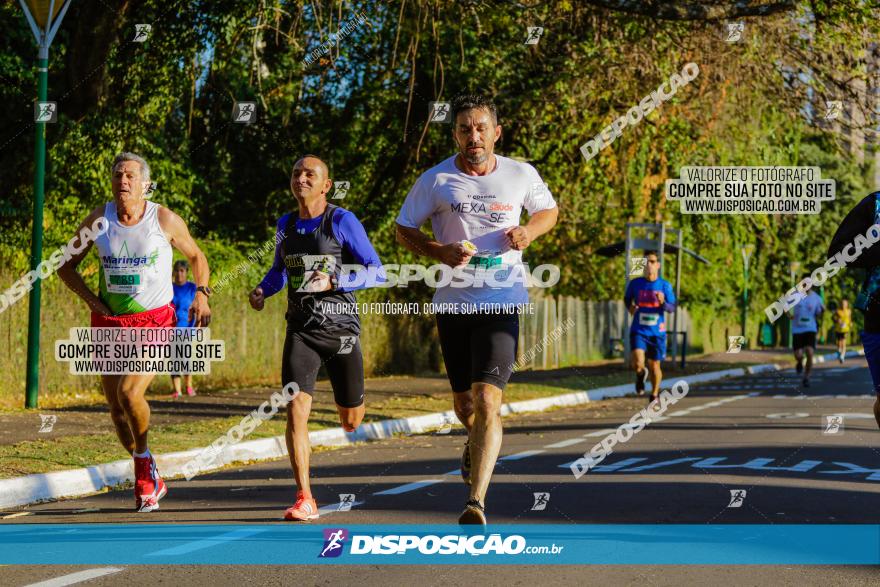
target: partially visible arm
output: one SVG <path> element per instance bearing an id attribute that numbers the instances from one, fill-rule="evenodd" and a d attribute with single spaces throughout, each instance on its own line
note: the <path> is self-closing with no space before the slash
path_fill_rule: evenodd
<path id="1" fill-rule="evenodd" d="M 553 208 L 542 210 L 534 213 L 530 218 L 528 223 L 524 226 L 519 226 L 508 229 L 506 233 L 510 247 L 516 250 L 523 250 L 539 237 L 548 232 L 555 226 L 558 218 L 558 206 Z"/>
<path id="2" fill-rule="evenodd" d="M 857 235 L 864 235 L 870 226 L 874 224 L 874 217 L 875 195 L 871 194 L 860 201 L 847 215 L 838 228 L 829 247 L 827 254 L 829 258 L 846 249 L 846 256 L 852 256 L 856 250 L 851 246 Z M 857 258 L 851 262 L 846 262 L 848 267 L 868 268 L 880 265 L 880 246 L 871 246 L 863 250 Z"/>
<path id="3" fill-rule="evenodd" d="M 437 260 L 446 265 L 453 267 L 465 265 L 473 255 L 460 243 L 452 243 L 445 245 L 433 240 L 419 229 L 403 226 L 397 223 L 397 242 L 407 249 L 417 254 L 427 256 Z"/>
<path id="4" fill-rule="evenodd" d="M 287 277 L 282 257 L 281 241 L 283 237 L 283 233 L 288 215 L 284 215 L 279 219 L 276 229 L 276 242 L 274 258 L 271 266 L 258 286 L 262 290 L 262 294 L 264 298 L 270 297 L 283 289 L 287 282 Z"/>
<path id="5" fill-rule="evenodd" d="M 82 242 L 83 229 L 87 228 L 91 231 L 94 223 L 102 217 L 104 206 L 99 206 L 90 213 L 77 229 L 77 234 L 80 239 L 79 245 L 80 251 L 71 255 L 70 259 L 57 270 L 58 277 L 95 312 L 104 315 L 112 315 L 111 310 L 87 286 L 81 275 L 77 270 L 78 266 L 92 248 L 94 241 Z"/>
<path id="6" fill-rule="evenodd" d="M 396 220 L 396 239 L 398 243 L 408 250 L 419 255 L 427 256 L 451 267 L 456 267 L 466 264 L 472 255 L 461 243 L 455 243 L 443 244 L 430 238 L 421 231 L 421 226 L 438 210 L 435 205 L 432 181 L 430 177 L 423 175 L 417 181 L 406 197 L 400 212 Z"/>
<path id="7" fill-rule="evenodd" d="M 674 291 L 670 283 L 666 282 L 666 286 L 665 301 L 663 306 L 663 310 L 670 313 L 674 312 L 676 308 L 677 302 L 675 296 Z"/>
<path id="8" fill-rule="evenodd" d="M 632 315 L 637 311 L 637 306 L 634 302 L 633 281 L 630 281 L 627 285 L 624 298 L 624 302 L 628 312 Z"/>
<path id="9" fill-rule="evenodd" d="M 350 212 L 336 214 L 332 227 L 337 240 L 348 250 L 357 264 L 362 266 L 350 275 L 343 276 L 346 281 L 357 285 L 346 286 L 343 284 L 336 290 L 345 292 L 372 287 L 385 281 L 385 276 L 380 259 L 369 239 L 363 226 L 354 214 Z M 371 267 L 379 269 L 370 272 Z"/>
<path id="10" fill-rule="evenodd" d="M 523 201 L 523 206 L 530 216 L 528 223 L 524 226 L 518 226 L 508 229 L 505 233 L 510 247 L 515 250 L 523 250 L 535 240 L 552 229 L 557 222 L 559 209 L 549 189 L 535 168 L 527 164 L 525 168 L 526 177 L 525 182 L 529 187 Z M 541 189 L 534 189 L 539 185 Z"/>
<path id="11" fill-rule="evenodd" d="M 210 273 L 207 259 L 190 234 L 185 222 L 175 213 L 160 205 L 158 213 L 159 222 L 171 245 L 181 252 L 187 259 L 191 265 L 196 286 L 208 286 Z M 207 295 L 200 291 L 195 296 L 189 312 L 189 320 L 197 326 L 208 326 L 211 319 L 211 311 L 208 304 Z"/>

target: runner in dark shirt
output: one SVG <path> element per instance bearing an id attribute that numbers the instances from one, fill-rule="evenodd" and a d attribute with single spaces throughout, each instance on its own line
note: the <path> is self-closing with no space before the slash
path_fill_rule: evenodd
<path id="1" fill-rule="evenodd" d="M 867 274 L 855 306 L 864 313 L 864 329 L 861 333 L 865 356 L 867 360 L 877 398 L 874 405 L 874 416 L 880 427 L 880 246 L 869 246 L 862 249 L 860 254 L 852 261 L 847 260 L 847 267 L 863 268 L 867 270 Z M 880 192 L 874 192 L 863 199 L 849 213 L 837 229 L 828 251 L 829 258 L 842 252 L 846 255 L 852 255 L 852 247 L 848 246 L 853 244 L 857 236 L 866 234 L 871 226 L 880 223 Z"/>
<path id="2" fill-rule="evenodd" d="M 353 290 L 365 287 L 363 279 L 351 279 L 349 268 L 359 266 L 354 272 L 367 272 L 381 279 L 381 263 L 361 224 L 352 212 L 328 203 L 325 195 L 333 185 L 326 164 L 317 157 L 308 155 L 296 162 L 290 181 L 291 189 L 298 203 L 298 212 L 283 215 L 277 223 L 276 250 L 273 264 L 262 281 L 250 295 L 250 305 L 258 311 L 263 309 L 265 299 L 288 285 L 287 331 L 282 358 L 282 385 L 295 383 L 300 391 L 288 406 L 286 441 L 298 491 L 295 503 L 285 513 L 285 519 L 302 521 L 319 518 L 318 507 L 312 496 L 309 478 L 310 448 L 308 422 L 317 375 L 322 364 L 326 365 L 341 424 L 346 431 L 352 432 L 359 426 L 365 413 L 363 359 L 359 340 L 360 326 Z M 349 285 L 360 281 L 360 286 Z"/>

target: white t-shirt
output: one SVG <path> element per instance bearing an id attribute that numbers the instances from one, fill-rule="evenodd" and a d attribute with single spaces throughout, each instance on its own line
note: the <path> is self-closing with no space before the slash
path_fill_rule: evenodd
<path id="1" fill-rule="evenodd" d="M 454 155 L 422 174 L 408 194 L 396 222 L 404 227 L 419 228 L 430 218 L 435 239 L 444 245 L 465 240 L 472 242 L 478 250 L 471 262 L 477 262 L 495 272 L 494 280 L 498 283 L 509 283 L 511 287 L 494 287 L 486 283 L 466 287 L 438 286 L 433 299 L 434 303 L 483 304 L 524 304 L 528 302 L 528 295 L 523 283 L 522 251 L 513 250 L 508 246 L 505 230 L 519 225 L 523 207 L 530 214 L 556 207 L 556 203 L 537 171 L 531 165 L 495 154 L 498 166 L 486 176 L 470 176 L 457 169 Z M 467 270 L 478 271 L 477 266 L 469 266 Z"/>
<path id="2" fill-rule="evenodd" d="M 818 313 L 824 309 L 820 296 L 815 291 L 808 291 L 806 297 L 802 297 L 793 310 L 792 329 L 792 334 L 798 334 L 808 332 L 818 332 L 818 326 L 816 318 Z"/>

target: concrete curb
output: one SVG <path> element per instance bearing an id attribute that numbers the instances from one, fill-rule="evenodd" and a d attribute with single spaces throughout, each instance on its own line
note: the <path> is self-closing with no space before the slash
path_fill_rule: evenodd
<path id="1" fill-rule="evenodd" d="M 134 480 L 132 460 L 126 459 L 78 469 L 0 480 L 0 509 L 60 499 L 85 496 Z M 353 433 L 345 433 L 341 427 L 310 432 L 312 446 L 335 446 L 389 438 L 397 434 L 418 434 L 431 429 L 446 428 L 458 424 L 454 412 L 451 410 L 412 417 L 380 421 L 363 425 Z M 551 408 L 573 406 L 608 398 L 625 396 L 633 391 L 632 383 L 536 399 L 503 404 L 501 414 L 505 415 L 544 411 Z M 214 459 L 215 466 L 201 469 L 200 473 L 207 473 L 233 463 L 268 460 L 287 455 L 284 436 L 241 442 L 228 446 Z M 184 466 L 196 458 L 205 449 L 195 449 L 156 456 L 157 463 L 164 479 L 184 476 Z M 684 381 L 690 384 L 765 372 L 774 372 L 786 368 L 775 363 L 723 370 L 683 377 Z M 822 363 L 836 358 L 836 353 L 815 356 L 816 362 Z M 863 350 L 847 352 L 846 357 L 864 356 Z"/>

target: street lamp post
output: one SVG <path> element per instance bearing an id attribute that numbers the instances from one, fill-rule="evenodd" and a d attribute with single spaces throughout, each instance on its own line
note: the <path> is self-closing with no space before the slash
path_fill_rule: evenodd
<path id="1" fill-rule="evenodd" d="M 790 272 L 791 286 L 795 288 L 796 282 L 797 272 L 802 264 L 796 261 L 792 261 L 789 265 Z M 792 334 L 793 321 L 789 317 L 788 340 L 788 346 L 790 349 L 793 345 L 793 332 Z"/>
<path id="2" fill-rule="evenodd" d="M 741 335 L 744 337 L 747 348 L 750 347 L 747 335 L 748 292 L 749 278 L 749 260 L 755 249 L 754 244 L 746 244 L 741 247 L 741 251 L 744 265 L 744 272 L 743 295 L 742 303 L 741 326 Z"/>
<path id="3" fill-rule="evenodd" d="M 33 220 L 30 265 L 32 271 L 36 271 L 42 259 L 44 188 L 46 149 L 45 145 L 46 125 L 47 120 L 41 110 L 47 98 L 48 62 L 48 50 L 70 5 L 72 0 L 19 0 L 38 45 L 37 69 L 38 85 L 38 104 L 39 108 L 35 107 L 35 155 Z M 33 284 L 29 300 L 28 337 L 25 408 L 37 408 L 39 377 L 40 319 L 41 284 L 39 278 Z"/>

